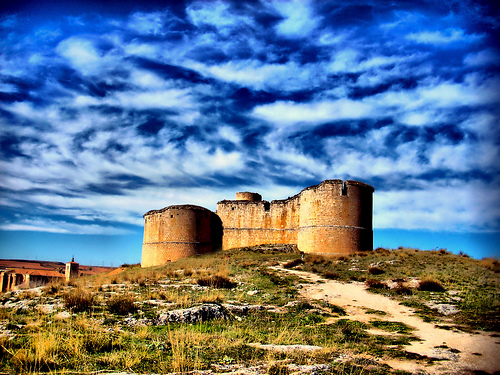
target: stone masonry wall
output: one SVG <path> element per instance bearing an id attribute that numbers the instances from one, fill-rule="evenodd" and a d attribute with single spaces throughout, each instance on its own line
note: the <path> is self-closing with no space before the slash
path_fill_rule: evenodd
<path id="1" fill-rule="evenodd" d="M 213 212 L 198 206 L 185 205 L 181 206 L 172 206 L 159 210 L 150 211 L 144 215 L 145 221 L 141 266 L 146 267 L 159 265 L 182 258 L 198 254 L 202 254 L 216 250 L 221 247 L 222 231 L 220 220 Z"/>
<path id="2" fill-rule="evenodd" d="M 222 201 L 218 203 L 217 213 L 222 221 L 224 229 L 223 244 L 222 248 L 226 249 L 264 244 L 297 244 L 299 250 L 308 253 L 339 254 L 372 249 L 373 245 L 372 218 L 372 201 L 373 187 L 357 181 L 327 180 L 320 184 L 305 189 L 295 196 L 284 200 L 268 201 Z"/>
<path id="3" fill-rule="evenodd" d="M 218 203 L 217 214 L 220 218 L 223 224 L 224 231 L 222 248 L 225 249 L 263 244 L 290 244 L 297 243 L 298 223 L 298 203 L 297 199 L 289 199 L 291 200 L 275 201 L 271 202 L 263 201 L 256 202 L 252 201 L 223 201 Z"/>
<path id="4" fill-rule="evenodd" d="M 373 187 L 358 181 L 327 180 L 317 185 L 306 188 L 296 195 L 284 200 L 262 201 L 260 194 L 248 192 L 237 193 L 236 200 L 226 200 L 218 202 L 216 214 L 202 207 L 189 205 L 167 207 L 161 210 L 154 210 L 145 214 L 144 238 L 141 263 L 143 267 L 159 265 L 185 257 L 210 252 L 220 248 L 226 249 L 267 244 L 296 244 L 300 250 L 306 253 L 333 254 L 346 254 L 373 248 L 373 238 L 372 223 Z"/>

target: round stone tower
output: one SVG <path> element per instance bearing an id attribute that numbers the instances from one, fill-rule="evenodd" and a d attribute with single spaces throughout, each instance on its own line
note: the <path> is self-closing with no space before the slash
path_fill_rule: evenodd
<path id="1" fill-rule="evenodd" d="M 373 249 L 372 212 L 374 187 L 357 181 L 327 180 L 318 185 L 304 189 L 300 196 L 300 210 L 298 240 L 298 248 L 305 253 L 336 254 L 348 254 L 353 252 Z"/>
<path id="2" fill-rule="evenodd" d="M 251 192 L 237 192 L 236 195 L 236 200 L 239 201 L 247 201 L 258 202 L 262 201 L 262 197 L 260 194 Z"/>
<path id="3" fill-rule="evenodd" d="M 145 222 L 141 266 L 146 267 L 161 265 L 175 260 L 193 255 L 208 253 L 220 249 L 222 242 L 222 224 L 218 216 L 210 210 L 194 205 L 178 205 L 166 207 L 160 210 L 154 210 L 147 212 L 144 216 Z"/>

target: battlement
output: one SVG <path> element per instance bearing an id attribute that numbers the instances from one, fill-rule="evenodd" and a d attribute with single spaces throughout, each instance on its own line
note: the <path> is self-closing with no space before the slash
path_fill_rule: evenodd
<path id="1" fill-rule="evenodd" d="M 360 181 L 334 179 L 324 181 L 317 185 L 307 187 L 294 196 L 281 200 L 265 201 L 260 194 L 253 192 L 236 192 L 236 200 L 223 200 L 218 202 L 216 214 L 200 206 L 188 205 L 172 206 L 150 211 L 144 215 L 145 221 L 145 229 L 142 266 L 161 264 L 165 262 L 166 257 L 156 257 L 157 247 L 161 247 L 164 254 L 168 253 L 168 260 L 174 260 L 187 254 L 196 254 L 201 252 L 197 244 L 210 242 L 210 246 L 205 247 L 204 251 L 215 251 L 219 242 L 223 249 L 252 246 L 264 244 L 296 244 L 301 251 L 308 253 L 335 254 L 343 254 L 372 249 L 373 245 L 372 219 L 373 187 Z M 186 238 L 181 242 L 185 245 L 183 254 L 176 254 L 179 250 L 172 250 L 179 241 L 170 239 L 180 235 Z M 205 242 L 196 237 L 200 235 L 205 238 Z M 201 224 L 203 216 L 209 218 Z"/>

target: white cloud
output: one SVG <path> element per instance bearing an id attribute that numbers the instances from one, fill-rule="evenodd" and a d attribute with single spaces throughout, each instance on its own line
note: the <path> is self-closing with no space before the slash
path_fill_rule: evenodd
<path id="1" fill-rule="evenodd" d="M 132 231 L 111 226 L 106 226 L 94 224 L 85 224 L 85 225 L 70 223 L 63 221 L 57 221 L 42 219 L 35 219 L 33 220 L 25 220 L 15 223 L 0 224 L 0 229 L 10 231 L 29 231 L 53 233 L 68 233 L 77 234 L 100 235 L 104 234 L 107 235 L 120 235 L 133 233 Z"/>
<path id="2" fill-rule="evenodd" d="M 71 37 L 64 40 L 58 45 L 57 50 L 59 54 L 69 60 L 73 67 L 84 74 L 95 74 L 100 70 L 102 62 L 102 57 L 91 41 L 78 37 Z"/>
<path id="3" fill-rule="evenodd" d="M 313 65 L 309 66 L 299 66 L 296 62 L 290 61 L 284 64 L 267 64 L 257 60 L 236 60 L 221 64 L 209 66 L 198 62 L 188 62 L 187 66 L 205 75 L 211 76 L 226 82 L 234 82 L 242 86 L 249 86 L 256 90 L 269 89 L 278 89 L 286 91 L 290 91 L 313 86 L 321 81 L 316 71 L 317 67 Z M 314 82 L 317 77 L 318 81 Z"/>
<path id="4" fill-rule="evenodd" d="M 453 43 L 458 42 L 462 42 L 473 43 L 478 41 L 484 36 L 477 34 L 465 34 L 463 29 L 457 29 L 449 28 L 443 32 L 439 31 L 424 31 L 416 33 L 411 33 L 406 36 L 406 38 L 412 41 L 425 44 L 429 44 L 440 45 Z"/>
<path id="5" fill-rule="evenodd" d="M 306 103 L 297 103 L 289 101 L 281 101 L 266 105 L 256 106 L 252 112 L 253 116 L 273 123 L 285 125 L 293 125 L 299 123 L 309 123 L 316 124 L 331 121 L 336 121 L 344 119 L 356 119 L 365 117 L 370 114 L 373 114 L 373 108 L 369 105 L 362 102 L 346 99 L 339 99 L 337 100 L 328 100 Z"/>
<path id="6" fill-rule="evenodd" d="M 231 29 L 244 27 L 244 25 L 249 26 L 253 26 L 253 20 L 247 16 L 230 12 L 229 5 L 222 1 L 212 1 L 208 2 L 204 1 L 199 1 L 192 4 L 186 8 L 186 12 L 192 23 L 199 27 L 203 25 L 211 25 L 217 28 L 218 31 L 223 34 L 227 34 Z"/>
<path id="7" fill-rule="evenodd" d="M 491 49 L 486 49 L 475 53 L 471 53 L 465 56 L 464 60 L 464 64 L 469 66 L 476 67 L 484 66 L 489 65 L 500 65 L 500 55 L 497 50 Z"/>
<path id="8" fill-rule="evenodd" d="M 434 184 L 429 184 L 421 190 L 406 190 L 378 192 L 374 195 L 374 228 L 391 228 L 413 230 L 411 229 L 438 231 L 464 231 L 493 229 L 490 224 L 500 217 L 500 213 L 495 205 L 487 207 L 492 202 L 488 197 L 492 194 L 491 187 L 480 183 L 460 183 L 455 185 L 441 186 Z"/>
<path id="9" fill-rule="evenodd" d="M 115 95 L 117 105 L 118 104 L 127 107 L 144 109 L 147 108 L 181 108 L 179 109 L 193 108 L 194 104 L 188 90 L 178 89 L 171 89 L 167 90 L 146 92 L 120 92 Z M 113 103 L 115 100 L 111 98 L 110 102 Z"/>
<path id="10" fill-rule="evenodd" d="M 315 15 L 311 6 L 308 1 L 298 0 L 288 0 L 286 1 L 276 0 L 271 3 L 272 7 L 280 13 L 285 19 L 276 26 L 277 33 L 290 38 L 301 38 L 307 36 L 318 27 L 319 21 L 319 17 Z"/>
<path id="11" fill-rule="evenodd" d="M 128 27 L 138 32 L 138 33 L 147 35 L 150 34 L 156 35 L 161 34 L 164 26 L 164 20 L 165 14 L 161 12 L 154 12 L 148 13 L 140 12 L 136 12 L 131 15 L 128 23 Z"/>

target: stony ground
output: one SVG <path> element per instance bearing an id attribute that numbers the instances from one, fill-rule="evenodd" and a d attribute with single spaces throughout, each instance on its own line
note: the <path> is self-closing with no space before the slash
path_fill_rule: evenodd
<path id="1" fill-rule="evenodd" d="M 407 351 L 438 360 L 429 364 L 416 361 L 408 361 L 396 360 L 386 361 L 391 367 L 416 373 L 442 374 L 459 373 L 466 370 L 477 371 L 485 371 L 489 373 L 500 372 L 500 335 L 490 332 L 479 332 L 467 333 L 456 330 L 448 330 L 440 328 L 432 323 L 427 323 L 414 314 L 414 310 L 399 303 L 385 296 L 368 292 L 364 284 L 358 282 L 344 283 L 323 279 L 315 274 L 292 270 L 285 270 L 310 280 L 311 284 L 305 284 L 301 291 L 301 295 L 309 299 L 326 301 L 344 308 L 348 314 L 349 319 L 364 322 L 370 322 L 374 318 L 368 311 L 381 311 L 385 314 L 376 318 L 384 321 L 401 322 L 415 329 L 414 334 L 420 339 L 405 347 Z M 382 334 L 388 334 L 384 331 L 371 329 L 371 333 Z"/>
<path id="2" fill-rule="evenodd" d="M 240 322 L 253 312 L 262 311 L 286 316 L 287 312 L 299 303 L 310 302 L 312 306 L 320 312 L 322 306 L 338 306 L 345 314 L 329 314 L 323 324 L 330 325 L 342 319 L 366 324 L 366 330 L 369 334 L 396 338 L 405 334 L 405 327 L 410 327 L 412 340 L 404 346 L 404 351 L 411 354 L 401 358 L 348 351 L 338 354 L 334 362 L 297 364 L 291 358 L 250 364 L 214 363 L 206 370 L 189 372 L 196 374 L 316 374 L 337 373 L 346 374 L 351 372 L 338 372 L 332 367 L 334 363 L 367 363 L 367 374 L 399 373 L 406 374 L 500 374 L 500 334 L 491 331 L 461 330 L 450 319 L 459 312 L 458 307 L 461 300 L 460 293 L 450 290 L 440 294 L 426 304 L 439 313 L 439 321 L 430 322 L 421 317 L 415 309 L 405 306 L 387 294 L 369 292 L 364 282 L 354 281 L 338 281 L 325 278 L 315 273 L 283 266 L 282 264 L 267 265 L 265 269 L 285 277 L 293 275 L 298 290 L 300 301 L 294 298 L 285 304 L 255 303 L 228 300 L 200 303 L 195 306 L 183 307 L 179 303 L 157 298 L 143 298 L 134 302 L 140 313 L 117 316 L 107 330 L 112 334 L 131 328 L 168 326 L 173 323 L 193 324 L 215 320 Z M 31 290 L 15 292 L 5 295 L 0 307 L 16 311 L 40 314 L 48 317 L 49 322 L 74 319 L 78 314 L 67 309 L 61 297 L 44 297 L 44 287 Z M 275 353 L 301 353 L 305 356 L 324 350 L 321 346 L 298 342 L 290 345 L 280 345 L 249 341 L 248 347 Z M 156 286 L 163 291 L 177 289 L 206 292 L 211 288 L 198 285 L 194 279 L 186 278 L 176 281 L 166 278 L 157 281 Z M 130 289 L 130 283 L 115 283 L 100 285 L 100 294 L 110 296 L 119 295 Z M 0 337 L 12 339 L 21 332 L 22 326 L 0 319 Z M 233 290 L 247 298 L 258 297 L 262 292 L 254 286 L 240 282 Z M 95 318 L 98 327 L 106 327 L 106 318 Z M 385 324 L 401 325 L 402 329 L 384 329 Z M 130 374 L 138 372 L 115 372 L 111 371 L 99 371 L 112 374 Z M 408 279 L 407 284 L 418 283 L 417 279 Z M 370 366 L 379 370 L 370 372 Z"/>

